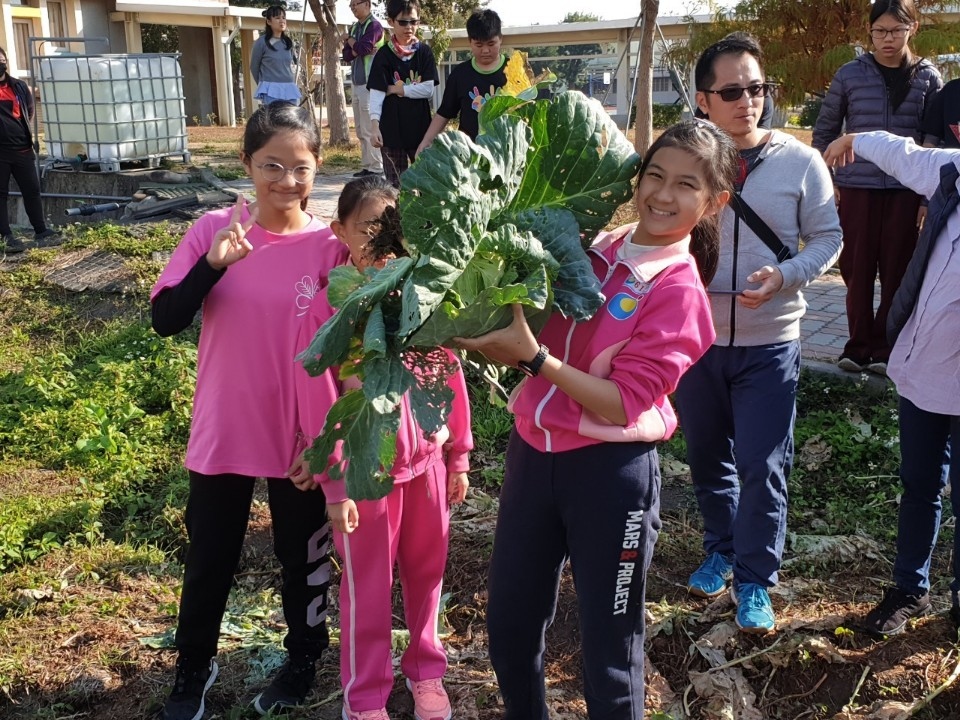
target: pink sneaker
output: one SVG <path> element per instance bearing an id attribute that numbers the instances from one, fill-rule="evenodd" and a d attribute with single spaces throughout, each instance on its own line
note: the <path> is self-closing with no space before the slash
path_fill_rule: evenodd
<path id="1" fill-rule="evenodd" d="M 416 720 L 451 720 L 452 711 L 448 696 L 443 686 L 441 678 L 419 681 L 406 680 L 406 685 L 414 697 Z"/>
<path id="2" fill-rule="evenodd" d="M 341 716 L 343 720 L 390 720 L 389 716 L 385 708 L 367 711 L 351 711 L 344 702 Z"/>

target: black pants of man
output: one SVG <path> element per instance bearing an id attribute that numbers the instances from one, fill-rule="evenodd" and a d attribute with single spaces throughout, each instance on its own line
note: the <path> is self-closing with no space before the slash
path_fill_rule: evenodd
<path id="1" fill-rule="evenodd" d="M 221 622 L 241 553 L 252 500 L 255 478 L 236 475 L 207 476 L 190 471 L 190 490 L 185 519 L 190 543 L 186 558 L 176 642 L 180 657 L 202 665 L 216 654 Z M 281 597 L 288 631 L 283 643 L 292 657 L 318 659 L 328 644 L 326 621 L 330 567 L 329 563 L 330 527 L 326 517 L 325 498 L 321 490 L 300 491 L 288 478 L 268 479 L 268 499 L 272 520 L 275 553 L 282 567 Z"/>

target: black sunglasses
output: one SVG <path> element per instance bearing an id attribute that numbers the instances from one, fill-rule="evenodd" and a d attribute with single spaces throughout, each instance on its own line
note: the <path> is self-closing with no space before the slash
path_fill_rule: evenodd
<path id="1" fill-rule="evenodd" d="M 719 95 L 724 102 L 737 102 L 742 96 L 745 91 L 750 98 L 763 97 L 772 93 L 775 86 L 773 83 L 762 83 L 743 87 L 729 87 L 716 90 L 704 89 L 700 92 Z"/>
<path id="2" fill-rule="evenodd" d="M 403 27 L 416 26 L 420 23 L 419 19 L 411 19 L 409 20 L 399 19 L 394 22 L 398 25 Z"/>

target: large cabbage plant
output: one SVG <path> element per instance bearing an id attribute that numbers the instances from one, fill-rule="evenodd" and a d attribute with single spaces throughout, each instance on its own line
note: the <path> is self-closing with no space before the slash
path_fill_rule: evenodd
<path id="1" fill-rule="evenodd" d="M 580 322 L 593 316 L 604 300 L 584 247 L 629 197 L 640 158 L 600 105 L 578 92 L 565 92 L 550 100 L 531 100 L 522 96 L 498 95 L 488 101 L 481 112 L 481 131 L 475 142 L 459 131 L 441 134 L 404 174 L 398 205 L 407 256 L 392 260 L 384 268 L 363 273 L 348 265 L 331 271 L 327 295 L 338 312 L 320 328 L 310 346 L 298 357 L 312 375 L 338 366 L 341 376 L 358 375 L 363 388 L 347 391 L 330 410 L 324 427 L 307 456 L 315 473 L 327 471 L 333 479 L 345 478 L 348 495 L 354 499 L 377 499 L 389 493 L 392 483 L 387 472 L 395 461 L 401 397 L 408 392 L 413 415 L 426 434 L 436 432 L 445 422 L 451 402 L 446 353 L 437 350 L 455 338 L 476 336 L 510 324 L 512 303 L 522 304 L 534 325 L 556 310 Z M 328 468 L 326 464 L 340 441 L 341 462 Z"/>

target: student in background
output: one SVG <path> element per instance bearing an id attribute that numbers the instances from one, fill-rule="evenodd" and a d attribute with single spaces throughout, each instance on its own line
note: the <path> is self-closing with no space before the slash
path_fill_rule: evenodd
<path id="1" fill-rule="evenodd" d="M 858 158 L 854 163 L 836 169 L 834 177 L 845 243 L 838 264 L 847 289 L 846 304 L 849 338 L 838 361 L 838 368 L 852 372 L 866 370 L 885 376 L 890 350 L 886 337 L 886 318 L 893 298 L 914 249 L 925 210 L 921 205 L 921 198 L 872 163 Z M 943 82 L 932 62 L 914 55 L 908 44 L 919 28 L 919 14 L 912 0 L 878 0 L 870 6 L 869 31 L 874 49 L 843 65 L 834 76 L 815 125 L 812 146 L 822 153 L 841 133 L 883 130 L 921 141 L 921 125 L 927 108 Z M 879 275 L 880 305 L 874 310 L 875 283 Z"/>
<path id="2" fill-rule="evenodd" d="M 500 17 L 492 9 L 477 10 L 471 15 L 466 24 L 472 58 L 456 66 L 448 78 L 441 103 L 417 150 L 417 154 L 430 145 L 451 119 L 459 118 L 459 130 L 474 140 L 479 132 L 479 121 L 478 114 L 487 100 L 506 84 L 504 69 L 507 57 L 501 52 L 502 34 Z"/>
<path id="3" fill-rule="evenodd" d="M 297 59 L 293 41 L 286 33 L 287 22 L 284 5 L 272 5 L 262 13 L 266 20 L 266 28 L 254 44 L 251 56 L 251 74 L 257 85 L 256 97 L 265 105 L 278 101 L 288 102 L 297 105 L 301 98 L 295 71 Z"/>
<path id="4" fill-rule="evenodd" d="M 431 102 L 438 79 L 436 65 L 432 51 L 428 45 L 419 41 L 416 34 L 420 13 L 419 0 L 388 0 L 387 11 L 393 30 L 390 40 L 378 51 L 371 66 L 368 87 L 370 93 L 371 141 L 374 147 L 382 149 L 386 179 L 396 187 L 400 187 L 400 176 L 414 159 L 417 149 L 431 122 Z"/>

